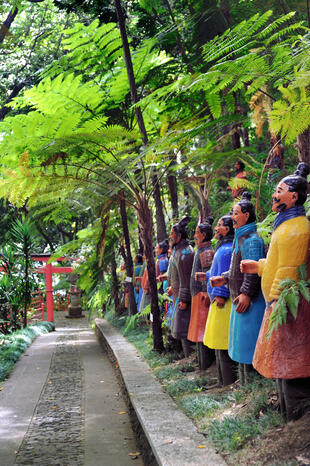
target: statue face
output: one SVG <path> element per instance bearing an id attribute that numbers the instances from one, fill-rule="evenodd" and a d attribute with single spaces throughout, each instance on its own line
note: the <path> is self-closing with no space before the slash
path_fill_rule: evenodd
<path id="1" fill-rule="evenodd" d="M 179 243 L 181 239 L 181 235 L 178 233 L 172 228 L 171 227 L 170 236 L 169 234 L 170 245 L 172 248 L 177 244 Z"/>
<path id="2" fill-rule="evenodd" d="M 162 250 L 159 245 L 160 244 L 157 244 L 155 250 L 156 256 L 157 256 L 161 254 L 162 254 Z"/>
<path id="3" fill-rule="evenodd" d="M 247 212 L 243 213 L 239 204 L 236 204 L 233 208 L 232 218 L 233 224 L 234 229 L 237 229 L 245 225 L 246 224 L 250 214 Z"/>
<path id="4" fill-rule="evenodd" d="M 282 181 L 281 180 L 272 196 L 272 211 L 279 212 L 281 212 L 290 208 L 294 206 L 295 205 L 298 198 L 298 193 L 289 191 L 289 185 L 288 185 Z"/>
<path id="5" fill-rule="evenodd" d="M 197 226 L 195 230 L 194 238 L 196 246 L 199 247 L 205 240 L 205 236 L 200 230 L 198 226 Z"/>
<path id="6" fill-rule="evenodd" d="M 220 218 L 215 228 L 214 238 L 219 239 L 226 236 L 228 234 L 229 228 L 230 227 L 225 226 L 223 222 Z"/>

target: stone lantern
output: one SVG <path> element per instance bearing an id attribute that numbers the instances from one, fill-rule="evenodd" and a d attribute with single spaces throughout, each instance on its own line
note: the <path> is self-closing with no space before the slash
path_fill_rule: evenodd
<path id="1" fill-rule="evenodd" d="M 68 277 L 68 281 L 70 284 L 69 292 L 70 298 L 70 303 L 68 309 L 68 314 L 67 318 L 79 318 L 84 317 L 80 303 L 80 299 L 81 291 L 79 287 L 78 288 L 76 284 L 79 278 L 78 274 L 71 273 Z"/>

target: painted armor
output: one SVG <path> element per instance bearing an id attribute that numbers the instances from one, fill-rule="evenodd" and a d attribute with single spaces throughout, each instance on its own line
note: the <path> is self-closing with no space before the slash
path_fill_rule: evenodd
<path id="1" fill-rule="evenodd" d="M 230 317 L 229 338 L 229 348 L 228 352 L 231 359 L 242 364 L 252 364 L 253 356 L 257 339 L 264 313 L 265 305 L 265 301 L 260 288 L 260 279 L 257 274 L 243 274 L 240 270 L 240 264 L 241 260 L 246 259 L 258 260 L 264 257 L 264 245 L 263 241 L 256 233 L 256 223 L 252 222 L 241 227 L 235 230 L 235 237 L 231 262 L 229 271 L 223 274 L 228 285 L 232 301 L 242 293 L 251 298 L 250 305 L 244 313 L 236 313 L 237 304 L 233 304 Z"/>
<path id="2" fill-rule="evenodd" d="M 194 255 L 193 249 L 190 245 L 188 239 L 183 239 L 175 245 L 172 257 L 172 261 L 169 268 L 169 276 L 170 285 L 173 290 L 174 304 L 177 301 L 187 303 L 187 308 L 181 311 L 177 305 L 174 306 L 174 313 L 171 324 L 171 332 L 173 337 L 177 339 L 187 339 L 188 328 L 190 319 L 191 309 L 190 279 Z"/>
<path id="3" fill-rule="evenodd" d="M 281 325 L 267 340 L 269 318 L 271 312 L 271 308 L 266 309 L 253 360 L 254 367 L 264 376 L 268 378 L 293 379 L 305 377 L 310 377 L 310 304 L 301 299 L 299 304 L 296 321 L 288 311 L 286 324 Z M 309 248 L 310 230 L 310 223 L 305 215 L 289 219 L 281 224 L 273 233 L 268 253 L 267 258 L 258 262 L 258 273 L 262 278 L 262 289 L 267 303 L 279 298 L 280 291 L 277 287 L 284 278 L 298 279 L 297 267 L 306 262 Z"/>
<path id="4" fill-rule="evenodd" d="M 211 266 L 214 255 L 210 240 L 201 244 L 195 253 L 191 275 L 190 280 L 190 289 L 192 298 L 191 309 L 191 315 L 187 339 L 193 342 L 203 342 L 204 333 L 209 307 L 209 300 L 207 292 L 206 282 L 203 282 L 195 280 L 195 272 L 207 272 Z"/>
<path id="5" fill-rule="evenodd" d="M 231 259 L 233 242 L 232 241 L 221 243 L 215 254 L 210 272 L 207 273 L 208 293 L 210 297 L 211 303 L 205 329 L 204 338 L 203 340 L 204 344 L 210 348 L 228 350 L 228 345 L 229 325 L 232 302 L 229 296 L 229 290 L 227 286 L 211 287 L 210 284 L 210 278 L 214 276 L 218 276 L 229 270 Z M 222 297 L 226 299 L 224 307 L 218 307 L 215 298 L 217 296 Z"/>

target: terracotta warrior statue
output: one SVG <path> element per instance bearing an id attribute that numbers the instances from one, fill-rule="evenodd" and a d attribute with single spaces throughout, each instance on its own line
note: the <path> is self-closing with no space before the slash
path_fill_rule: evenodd
<path id="1" fill-rule="evenodd" d="M 206 321 L 207 319 L 210 301 L 207 292 L 206 281 L 201 282 L 195 279 L 196 272 L 202 272 L 206 273 L 210 268 L 213 259 L 214 253 L 211 243 L 213 233 L 212 228 L 213 218 L 208 217 L 207 221 L 199 224 L 196 228 L 194 237 L 197 248 L 194 258 L 190 281 L 191 300 L 191 315 L 187 339 L 196 343 L 198 362 L 200 370 L 205 370 L 212 364 L 215 358 L 214 351 L 203 344 L 203 339 Z"/>
<path id="2" fill-rule="evenodd" d="M 181 340 L 183 351 L 186 358 L 192 351 L 190 342 L 187 340 L 187 336 L 191 312 L 191 304 L 190 279 L 194 255 L 193 249 L 190 245 L 187 236 L 186 226 L 191 218 L 185 216 L 181 221 L 173 226 L 170 233 L 170 242 L 173 252 L 170 261 L 168 279 L 168 284 L 171 288 L 174 302 L 174 312 L 171 323 L 171 333 L 174 339 Z"/>
<path id="3" fill-rule="evenodd" d="M 165 276 L 166 272 L 167 274 L 169 260 L 168 259 L 169 240 L 165 239 L 157 244 L 155 248 L 156 258 L 156 275 L 157 281 L 161 282 L 160 277 Z M 167 281 L 163 279 L 162 284 L 160 290 L 161 293 L 166 291 L 167 285 Z"/>
<path id="4" fill-rule="evenodd" d="M 210 348 L 214 348 L 215 352 L 218 376 L 218 386 L 225 386 L 234 382 L 237 377 L 237 365 L 230 357 L 228 353 L 229 324 L 232 304 L 228 288 L 226 286 L 210 287 L 210 278 L 221 275 L 229 270 L 232 254 L 234 235 L 234 231 L 232 219 L 230 215 L 225 215 L 219 219 L 216 227 L 214 236 L 218 241 L 215 248 L 215 254 L 210 272 L 207 272 L 208 288 L 211 304 L 207 320 L 203 342 Z"/>
<path id="5" fill-rule="evenodd" d="M 235 179 L 247 179 L 247 174 L 245 170 L 245 165 L 242 161 L 238 160 L 237 160 L 234 167 L 235 169 Z M 233 199 L 239 198 L 246 189 L 246 188 L 237 185 L 235 188 L 228 187 L 226 190 L 231 191 Z"/>
<path id="6" fill-rule="evenodd" d="M 233 302 L 230 319 L 229 338 L 229 348 L 228 352 L 231 359 L 239 363 L 239 375 L 241 384 L 247 383 L 253 369 L 252 362 L 255 347 L 264 312 L 265 304 L 260 285 L 260 279 L 257 274 L 240 273 L 240 262 L 244 259 L 249 259 L 258 260 L 264 256 L 264 244 L 262 239 L 257 235 L 256 218 L 254 206 L 250 200 L 252 196 L 246 191 L 239 202 L 234 205 L 233 209 L 232 218 L 235 234 L 232 257 L 229 271 L 224 273 L 219 277 L 214 277 L 210 279 L 211 286 L 220 286 L 228 284 L 231 297 Z"/>
<path id="7" fill-rule="evenodd" d="M 256 262 L 252 261 L 241 261 L 242 271 L 246 274 L 257 274 L 262 277 L 262 287 L 267 305 L 254 356 L 253 364 L 257 371 L 267 378 L 277 379 L 282 414 L 289 420 L 298 419 L 305 411 L 310 409 L 310 304 L 300 296 L 296 320 L 288 311 L 286 323 L 280 326 L 269 335 L 269 319 L 281 292 L 279 286 L 285 278 L 299 280 L 298 267 L 309 260 L 310 223 L 305 214 L 304 204 L 307 196 L 307 176 L 310 170 L 308 164 L 300 163 L 293 175 L 284 178 L 279 182 L 272 198 L 273 202 L 272 210 L 278 212 L 274 224 L 274 228 L 267 257 Z"/>

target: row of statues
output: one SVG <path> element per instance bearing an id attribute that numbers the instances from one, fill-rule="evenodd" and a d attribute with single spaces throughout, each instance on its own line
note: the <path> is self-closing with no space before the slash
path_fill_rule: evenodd
<path id="1" fill-rule="evenodd" d="M 220 218 L 214 230 L 214 237 L 217 241 L 214 251 L 211 245 L 213 234 L 211 217 L 197 225 L 194 236 L 196 247 L 195 253 L 190 243 L 187 235 L 188 216 L 173 226 L 169 235 L 171 255 L 168 263 L 168 241 L 158 244 L 156 249 L 157 261 L 157 279 L 163 283 L 162 290 L 167 292 L 173 301 L 168 312 L 171 336 L 181 342 L 184 354 L 188 356 L 196 345 L 200 369 L 206 369 L 216 359 L 219 386 L 229 385 L 239 378 L 241 384 L 247 383 L 255 373 L 277 380 L 281 410 L 288 420 L 299 418 L 310 405 L 310 305 L 304 298 L 300 298 L 296 320 L 289 312 L 286 322 L 269 336 L 269 319 L 281 292 L 279 285 L 286 278 L 298 281 L 298 267 L 308 261 L 310 234 L 310 223 L 306 216 L 304 206 L 307 195 L 309 166 L 301 162 L 294 174 L 286 177 L 280 181 L 272 197 L 272 210 L 277 212 L 269 250 L 266 258 L 264 242 L 257 233 L 255 209 L 249 193 L 243 192 L 241 199 L 236 199 L 231 213 Z M 143 294 L 143 286 L 136 291 Z"/>

